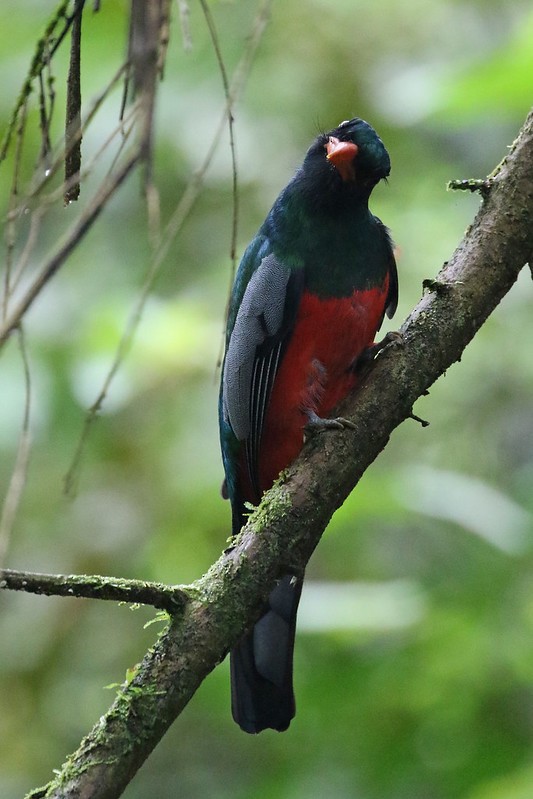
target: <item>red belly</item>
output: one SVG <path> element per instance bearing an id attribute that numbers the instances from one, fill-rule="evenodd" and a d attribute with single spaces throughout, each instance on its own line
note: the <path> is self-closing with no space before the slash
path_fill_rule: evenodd
<path id="1" fill-rule="evenodd" d="M 306 292 L 301 301 L 293 332 L 276 377 L 263 428 L 259 469 L 259 483 L 262 492 L 269 488 L 277 477 L 297 456 L 303 446 L 303 429 L 308 420 L 306 411 L 313 411 L 320 417 L 327 417 L 333 409 L 356 385 L 357 377 L 352 367 L 363 351 L 373 343 L 375 334 L 383 316 L 387 292 L 387 280 L 382 288 L 354 292 L 351 297 L 325 300 Z"/>

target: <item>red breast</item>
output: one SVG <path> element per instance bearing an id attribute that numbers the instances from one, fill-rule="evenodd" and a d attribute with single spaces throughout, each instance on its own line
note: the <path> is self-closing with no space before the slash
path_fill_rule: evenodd
<path id="1" fill-rule="evenodd" d="M 311 293 L 303 293 L 294 329 L 275 380 L 264 424 L 260 455 L 259 480 L 262 492 L 269 488 L 282 470 L 296 458 L 303 444 L 303 429 L 307 421 L 306 411 L 314 411 L 319 417 L 327 417 L 333 409 L 356 385 L 357 376 L 353 366 L 363 351 L 373 343 L 375 334 L 383 316 L 388 286 L 388 275 L 383 286 L 363 291 L 355 291 L 350 297 L 323 299 Z"/>

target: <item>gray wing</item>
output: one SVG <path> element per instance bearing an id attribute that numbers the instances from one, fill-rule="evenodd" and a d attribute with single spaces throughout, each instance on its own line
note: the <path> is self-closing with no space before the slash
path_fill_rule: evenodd
<path id="1" fill-rule="evenodd" d="M 223 413 L 236 438 L 246 444 L 246 455 L 251 483 L 258 496 L 258 465 L 259 449 L 265 416 L 275 377 L 282 359 L 284 346 L 289 337 L 301 294 L 303 270 L 291 271 L 273 255 L 264 258 L 252 276 L 244 293 L 228 343 L 224 365 L 222 381 Z"/>
<path id="2" fill-rule="evenodd" d="M 398 303 L 398 277 L 395 257 L 391 246 L 391 250 L 389 264 L 389 285 L 387 299 L 386 311 L 388 318 L 392 318 L 396 311 Z"/>
<path id="3" fill-rule="evenodd" d="M 388 318 L 392 318 L 397 308 L 398 300 L 398 278 L 396 262 L 394 252 L 393 243 L 388 229 L 378 217 L 374 217 L 377 223 L 383 237 L 387 251 L 389 282 L 388 292 L 386 300 L 386 306 L 385 310 Z"/>

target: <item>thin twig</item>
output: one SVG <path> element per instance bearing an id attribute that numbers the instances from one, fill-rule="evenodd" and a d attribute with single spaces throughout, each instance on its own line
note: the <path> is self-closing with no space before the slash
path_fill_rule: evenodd
<path id="1" fill-rule="evenodd" d="M 236 101 L 243 89 L 249 69 L 266 24 L 268 13 L 272 0 L 264 0 L 258 11 L 246 49 L 234 73 L 225 107 L 213 136 L 211 144 L 201 165 L 192 175 L 162 235 L 158 246 L 154 253 L 137 302 L 133 308 L 103 384 L 96 398 L 88 410 L 72 461 L 64 479 L 64 491 L 71 496 L 76 493 L 84 447 L 91 429 L 104 402 L 113 380 L 123 360 L 127 355 L 151 290 L 158 277 L 164 261 L 173 242 L 181 229 L 201 190 L 205 176 L 217 149 L 226 122 L 228 110 Z"/>
<path id="2" fill-rule="evenodd" d="M 17 141 L 14 161 L 12 182 L 9 200 L 9 210 L 7 216 L 7 220 L 5 236 L 6 242 L 6 259 L 3 286 L 2 311 L 2 319 L 5 320 L 7 314 L 9 297 L 12 289 L 12 278 L 13 258 L 16 239 L 16 225 L 18 217 L 16 209 L 19 192 L 19 178 L 27 114 L 27 103 L 25 102 L 20 109 L 17 130 Z"/>
<path id="3" fill-rule="evenodd" d="M 233 103 L 230 86 L 217 32 L 211 12 L 206 0 L 199 0 L 211 38 L 222 80 L 226 102 L 229 138 L 232 168 L 232 202 L 233 206 L 231 235 L 230 256 L 232 267 L 232 276 L 236 269 L 236 251 L 238 220 L 238 180 L 233 111 Z"/>
<path id="4" fill-rule="evenodd" d="M 28 264 L 36 242 L 41 225 L 49 206 L 55 205 L 59 198 L 64 195 L 65 184 L 48 193 L 39 197 L 39 204 L 31 214 L 29 231 L 24 246 L 13 271 L 10 285 L 11 293 L 16 290 Z M 86 164 L 79 177 L 82 180 L 92 172 L 94 166 L 113 140 L 123 127 L 123 123 L 120 123 Z M 73 176 L 71 180 L 76 181 L 78 176 Z M 112 168 L 111 166 L 107 176 L 111 174 Z M 134 115 L 134 109 L 132 109 L 132 118 Z M 37 194 L 39 189 L 34 189 Z M 121 150 L 124 142 L 121 142 Z M 129 133 L 133 127 L 133 122 L 131 127 Z M 39 188 L 42 189 L 42 183 Z"/>
<path id="5" fill-rule="evenodd" d="M 15 520 L 26 482 L 28 465 L 31 446 L 30 422 L 31 408 L 31 374 L 22 326 L 18 326 L 19 346 L 23 367 L 25 392 L 23 418 L 15 462 L 8 489 L 5 496 L 0 517 L 0 567 L 5 561 Z"/>
<path id="6" fill-rule="evenodd" d="M 44 265 L 39 274 L 29 287 L 16 307 L 0 327 L 0 347 L 4 344 L 12 331 L 17 327 L 25 313 L 43 288 L 63 264 L 73 250 L 83 238 L 109 200 L 127 177 L 140 159 L 140 149 L 136 148 L 113 177 L 104 182 L 90 203 L 73 225 L 62 243 Z"/>
<path id="7" fill-rule="evenodd" d="M 128 56 L 132 67 L 135 96 L 139 98 L 142 110 L 141 115 L 141 127 L 139 136 L 141 144 L 142 156 L 145 166 L 145 172 L 144 183 L 146 187 L 151 181 L 153 149 L 153 122 L 155 103 L 158 61 L 158 51 L 160 27 L 160 9 L 159 0 L 132 0 L 131 7 L 131 27 L 130 44 Z"/>
<path id="8" fill-rule="evenodd" d="M 156 246 L 160 233 L 159 194 L 153 180 L 153 129 L 157 86 L 163 55 L 161 49 L 161 42 L 164 37 L 163 30 L 168 21 L 165 17 L 165 3 L 160 0 L 131 0 L 131 20 L 129 46 L 129 60 L 132 67 L 135 95 L 141 107 L 141 120 L 139 138 L 144 163 L 143 186 L 147 209 L 149 235 L 152 246 Z"/>
<path id="9" fill-rule="evenodd" d="M 20 110 L 26 101 L 32 90 L 33 81 L 40 75 L 46 64 L 56 51 L 70 27 L 71 20 L 67 15 L 67 10 L 70 0 L 62 0 L 49 21 L 42 36 L 39 41 L 26 78 L 20 91 L 7 128 L 0 150 L 0 163 L 4 160 L 7 154 L 13 133 L 16 126 Z M 49 52 L 49 43 L 55 33 L 56 28 L 62 20 L 65 20 L 63 31 L 54 39 L 55 43 Z"/>
<path id="10" fill-rule="evenodd" d="M 10 212 L 10 218 L 15 219 L 26 208 L 30 199 L 39 196 L 39 204 L 31 214 L 29 231 L 22 251 L 14 269 L 10 269 L 9 280 L 4 279 L 3 318 L 5 322 L 10 296 L 17 288 L 24 273 L 34 248 L 43 219 L 49 206 L 54 205 L 60 197 L 64 194 L 65 186 L 61 186 L 45 195 L 40 194 L 49 179 L 45 178 L 34 188 L 24 204 Z M 82 179 L 91 173 L 94 166 L 116 136 L 122 131 L 123 135 L 119 149 L 107 173 L 107 178 L 112 180 L 112 172 L 133 129 L 138 106 L 132 106 L 125 120 L 119 123 L 88 162 L 79 177 Z M 129 122 L 129 126 L 124 135 L 124 124 Z M 72 176 L 71 181 L 77 180 L 78 176 Z M 116 75 L 117 80 L 123 68 Z"/>
<path id="11" fill-rule="evenodd" d="M 39 157 L 39 161 L 44 165 L 45 171 L 47 174 L 49 170 L 50 155 L 52 149 L 50 137 L 51 109 L 48 113 L 47 106 L 46 95 L 44 85 L 43 73 L 41 71 L 38 76 L 39 84 L 39 114 L 41 137 L 41 148 Z"/>
<path id="12" fill-rule="evenodd" d="M 34 182 L 31 189 L 15 211 L 18 214 L 22 213 L 28 206 L 31 200 L 36 199 L 51 181 L 63 162 L 65 149 L 64 139 L 56 149 L 54 158 L 46 173 L 39 172 L 34 175 Z M 101 106 L 124 73 L 127 67 L 126 61 L 119 68 L 107 85 L 94 101 L 82 125 L 81 134 L 84 134 Z M 107 145 L 117 134 L 122 128 L 119 127 L 111 133 L 106 141 L 98 151 L 97 155 L 101 154 Z M 89 170 L 88 169 L 82 174 L 87 175 Z M 98 159 L 93 157 L 92 164 Z"/>
<path id="13" fill-rule="evenodd" d="M 190 10 L 188 0 L 177 0 L 178 12 L 182 35 L 182 45 L 185 52 L 187 53 L 191 52 L 193 45 L 190 27 Z"/>
<path id="14" fill-rule="evenodd" d="M 123 133 L 120 144 L 106 173 L 106 179 L 110 178 L 115 170 L 116 166 L 119 161 L 130 135 L 133 130 L 136 123 L 137 106 L 132 106 L 127 115 L 125 120 L 120 122 L 109 134 L 105 140 L 89 159 L 85 159 L 86 166 L 81 171 L 79 176 L 74 175 L 70 181 L 87 179 L 102 156 L 119 134 Z M 37 189 L 35 193 L 39 195 L 39 203 L 38 208 L 46 208 L 55 204 L 64 193 L 66 187 L 70 182 L 52 190 L 46 194 L 41 194 Z M 86 130 L 86 126 L 82 126 L 82 131 Z M 44 184 L 42 184 L 39 189 L 42 190 Z M 128 126 L 124 134 L 125 125 Z"/>
<path id="15" fill-rule="evenodd" d="M 270 12 L 273 0 L 262 0 L 254 20 L 248 41 L 248 45 L 234 73 L 230 93 L 231 103 L 236 103 L 241 92 L 244 88 L 257 48 L 261 40 L 270 17 Z M 220 368 L 222 360 L 224 347 L 224 331 L 226 327 L 231 297 L 231 290 L 234 282 L 236 269 L 236 261 L 235 258 L 232 262 L 229 278 L 226 304 L 219 356 L 217 360 L 216 369 Z"/>
<path id="16" fill-rule="evenodd" d="M 80 193 L 81 145 L 82 141 L 81 118 L 81 50 L 82 19 L 85 0 L 76 0 L 72 24 L 70 57 L 67 84 L 66 114 L 65 127 L 65 184 L 64 201 L 65 205 L 77 200 Z"/>
<path id="17" fill-rule="evenodd" d="M 25 128 L 26 103 L 21 108 L 13 180 L 13 187 L 10 199 L 10 208 L 7 219 L 6 232 L 6 242 L 7 248 L 2 301 L 2 321 L 6 321 L 9 302 L 23 275 L 33 250 L 41 224 L 48 206 L 55 203 L 69 187 L 71 182 L 88 175 L 102 154 L 123 127 L 123 122 L 112 132 L 93 156 L 79 177 L 75 175 L 64 185 L 46 195 L 42 194 L 63 162 L 64 154 L 63 147 L 59 148 L 47 171 L 40 171 L 35 173 L 32 187 L 24 197 L 19 197 L 18 184 L 18 166 L 22 144 L 22 138 Z M 36 209 L 31 212 L 29 231 L 22 251 L 15 266 L 11 263 L 15 240 L 15 225 L 18 218 L 29 210 L 38 197 L 39 203 Z M 73 139 L 72 144 L 85 131 L 104 102 L 126 69 L 125 62 L 117 71 L 108 84 L 93 102 L 82 126 Z M 130 113 L 132 119 L 138 109 L 134 105 Z M 121 143 L 121 149 L 127 137 Z"/>
<path id="18" fill-rule="evenodd" d="M 159 27 L 159 42 L 158 47 L 157 70 L 160 80 L 164 80 L 164 73 L 166 60 L 170 38 L 170 10 L 171 0 L 161 0 Z"/>
<path id="19" fill-rule="evenodd" d="M 15 291 L 24 272 L 28 264 L 37 241 L 42 221 L 45 215 L 46 207 L 40 206 L 31 214 L 28 234 L 21 253 L 17 261 L 16 267 L 13 272 L 10 287 L 10 293 Z M 8 302 L 11 296 L 7 294 L 4 298 L 7 313 Z M 5 321 L 6 314 L 2 317 Z"/>

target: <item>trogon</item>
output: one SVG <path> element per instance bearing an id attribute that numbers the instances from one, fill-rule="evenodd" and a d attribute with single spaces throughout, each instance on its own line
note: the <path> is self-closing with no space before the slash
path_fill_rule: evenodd
<path id="1" fill-rule="evenodd" d="M 326 427 L 332 410 L 358 383 L 358 363 L 370 347 L 386 313 L 391 318 L 397 306 L 398 284 L 395 260 L 388 230 L 368 208 L 369 197 L 376 184 L 390 174 L 390 159 L 382 140 L 368 123 L 356 117 L 315 138 L 297 172 L 278 197 L 260 229 L 243 254 L 231 294 L 219 406 L 221 447 L 225 474 L 223 493 L 231 501 L 233 534 L 239 533 L 245 519 L 245 502 L 254 504 L 301 451 L 306 429 Z M 245 732 L 256 733 L 266 728 L 284 731 L 295 714 L 292 667 L 297 610 L 303 577 L 289 574 L 282 577 L 270 595 L 262 616 L 231 653 L 232 717 Z"/>

